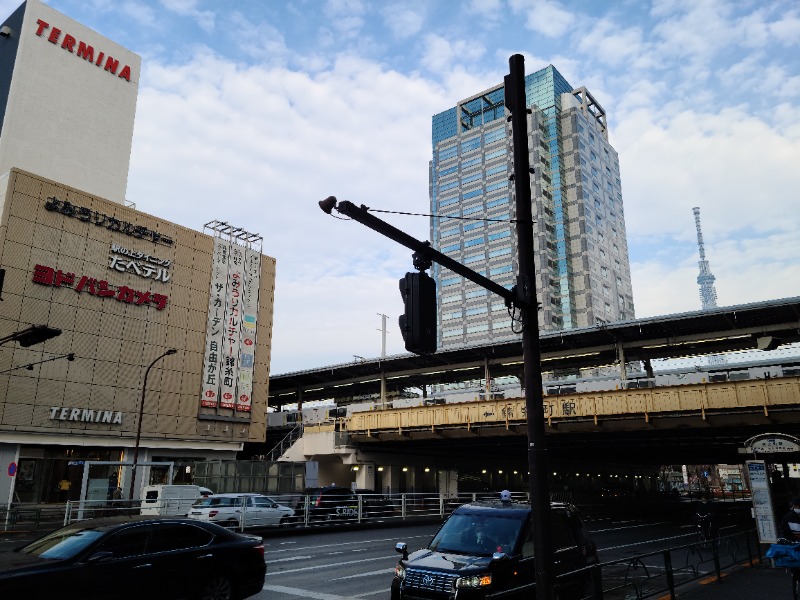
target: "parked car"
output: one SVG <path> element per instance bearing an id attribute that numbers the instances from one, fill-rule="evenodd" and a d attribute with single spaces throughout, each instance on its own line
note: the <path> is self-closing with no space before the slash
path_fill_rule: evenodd
<path id="1" fill-rule="evenodd" d="M 142 494 L 141 515 L 157 515 L 186 516 L 192 506 L 201 496 L 200 487 L 192 485 L 152 485 L 144 487 Z"/>
<path id="2" fill-rule="evenodd" d="M 305 488 L 302 497 L 298 499 L 294 507 L 296 515 L 294 520 L 302 523 L 306 499 L 308 497 L 309 514 L 308 523 L 342 520 L 357 520 L 359 513 L 359 495 L 361 499 L 361 518 L 367 518 L 385 516 L 391 516 L 394 512 L 394 507 L 391 501 L 376 493 L 371 490 L 359 489 L 353 490 L 349 488 L 334 486 Z"/>
<path id="3" fill-rule="evenodd" d="M 221 600 L 233 600 L 255 595 L 263 589 L 266 570 L 263 541 L 260 537 L 235 533 L 214 524 L 173 517 L 147 517 L 136 515 L 79 521 L 61 528 L 11 552 L 0 553 L 0 598 L 57 598 L 64 600 L 137 599 L 191 600 L 211 597 Z"/>
<path id="4" fill-rule="evenodd" d="M 218 494 L 198 500 L 189 510 L 188 518 L 212 522 L 228 527 L 238 527 L 243 523 L 244 527 L 265 526 L 284 526 L 291 523 L 295 514 L 292 508 L 282 505 L 266 495 L 248 493 L 231 493 L 227 494 Z"/>
<path id="5" fill-rule="evenodd" d="M 531 598 L 535 591 L 535 576 L 531 511 L 529 504 L 506 501 L 480 501 L 458 507 L 447 519 L 428 546 L 409 554 L 405 543 L 398 543 L 395 549 L 403 555 L 397 564 L 391 586 L 391 600 L 414 598 L 450 600 L 483 600 L 498 594 L 504 598 Z M 556 575 L 567 573 L 598 563 L 596 548 L 577 509 L 573 505 L 552 503 L 552 537 L 555 550 Z M 563 600 L 578 600 L 590 587 L 590 573 L 585 571 L 560 583 L 559 597 Z"/>

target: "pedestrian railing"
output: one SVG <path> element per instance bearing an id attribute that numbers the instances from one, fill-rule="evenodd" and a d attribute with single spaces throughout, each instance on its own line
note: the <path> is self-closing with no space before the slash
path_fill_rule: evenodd
<path id="1" fill-rule="evenodd" d="M 721 571 L 746 561 L 752 565 L 760 554 L 758 540 L 754 529 L 720 537 L 709 542 L 697 542 L 607 562 L 588 568 L 600 571 L 602 578 L 602 598 L 609 600 L 668 596 L 674 599 L 676 587 L 701 578 L 721 579 Z M 586 598 L 598 598 L 596 592 Z"/>

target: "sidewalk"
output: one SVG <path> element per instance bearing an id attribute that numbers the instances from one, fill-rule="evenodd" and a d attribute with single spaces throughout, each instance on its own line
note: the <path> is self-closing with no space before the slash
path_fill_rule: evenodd
<path id="1" fill-rule="evenodd" d="M 748 563 L 724 572 L 720 583 L 714 576 L 683 586 L 676 592 L 676 596 L 682 600 L 759 600 L 769 598 L 775 600 L 788 600 L 792 599 L 791 576 L 787 569 L 779 568 L 770 568 L 757 562 L 752 567 Z M 662 597 L 668 599 L 669 595 Z"/>

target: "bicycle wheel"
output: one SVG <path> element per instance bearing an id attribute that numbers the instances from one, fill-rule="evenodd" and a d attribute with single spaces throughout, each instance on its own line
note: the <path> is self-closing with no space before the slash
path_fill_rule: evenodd
<path id="1" fill-rule="evenodd" d="M 697 542 L 699 547 L 704 550 L 708 548 L 711 540 L 708 534 L 703 528 L 698 531 L 698 537 Z"/>

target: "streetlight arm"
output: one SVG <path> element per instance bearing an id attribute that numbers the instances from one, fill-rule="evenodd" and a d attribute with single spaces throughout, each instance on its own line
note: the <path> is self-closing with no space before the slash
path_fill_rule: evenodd
<path id="1" fill-rule="evenodd" d="M 175 354 L 178 350 L 171 348 L 164 353 L 153 360 L 148 366 L 145 372 L 139 406 L 137 428 L 134 447 L 133 463 L 131 473 L 131 479 L 129 495 L 129 500 L 133 500 L 137 466 L 138 460 L 140 441 L 144 407 L 145 394 L 149 373 L 152 367 L 160 360 L 169 355 Z"/>

